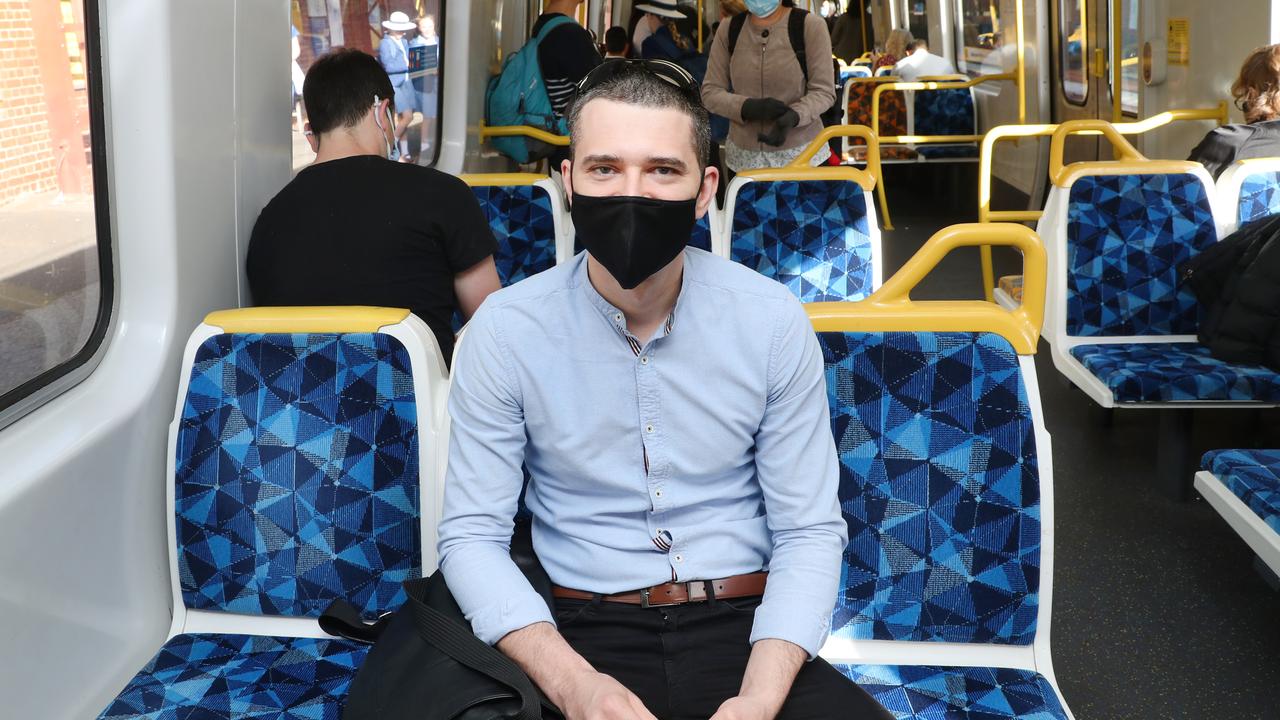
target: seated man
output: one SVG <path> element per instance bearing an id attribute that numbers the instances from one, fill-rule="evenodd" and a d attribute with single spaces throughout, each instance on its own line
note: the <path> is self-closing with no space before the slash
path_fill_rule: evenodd
<path id="1" fill-rule="evenodd" d="M 719 178 L 710 158 L 708 115 L 687 72 L 662 61 L 613 61 L 584 77 L 568 116 L 573 144 L 562 167 L 576 229 L 587 249 L 572 261 L 493 295 L 474 317 L 451 380 L 452 435 L 439 548 L 444 576 L 477 635 L 514 659 L 571 720 L 668 718 L 788 720 L 888 718 L 877 702 L 816 655 L 827 637 L 847 534 L 837 499 L 838 473 L 819 346 L 803 308 L 783 286 L 737 264 L 686 246 L 697 217 L 707 212 Z M 554 615 L 507 554 L 522 483 L 522 463 L 528 467 L 534 547 L 554 585 Z"/>
<path id="2" fill-rule="evenodd" d="M 916 39 L 907 45 L 908 56 L 897 62 L 892 73 L 909 82 L 915 81 L 919 78 L 955 74 L 956 70 L 952 64 L 944 58 L 929 52 L 927 42 L 922 39 Z"/>
<path id="3" fill-rule="evenodd" d="M 306 75 L 303 98 L 311 125 L 315 163 L 303 170 L 266 205 L 254 225 L 245 265 L 253 301 L 260 305 L 369 305 L 408 308 L 431 328 L 447 361 L 451 358 L 454 341 L 451 319 L 455 309 L 468 319 L 487 295 L 500 286 L 493 259 L 496 243 L 474 193 L 460 179 L 426 167 L 392 162 L 388 158 L 395 139 L 391 81 L 376 59 L 358 50 L 337 50 L 317 60 Z"/>

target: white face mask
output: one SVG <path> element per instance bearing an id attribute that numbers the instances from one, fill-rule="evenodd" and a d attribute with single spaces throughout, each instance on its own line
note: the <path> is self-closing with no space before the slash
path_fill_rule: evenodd
<path id="1" fill-rule="evenodd" d="M 395 160 L 395 145 L 393 140 L 388 140 L 387 136 L 388 128 L 394 135 L 395 119 L 394 114 L 389 104 L 387 107 L 385 119 L 388 125 L 384 126 L 377 111 L 377 106 L 381 103 L 381 98 L 375 94 L 374 101 L 374 120 L 380 131 L 385 148 L 385 157 L 389 160 Z"/>

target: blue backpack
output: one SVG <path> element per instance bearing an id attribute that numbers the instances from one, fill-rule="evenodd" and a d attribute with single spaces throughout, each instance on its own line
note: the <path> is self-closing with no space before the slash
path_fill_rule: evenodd
<path id="1" fill-rule="evenodd" d="M 521 49 L 507 57 L 499 74 L 489 80 L 486 95 L 486 122 L 491 126 L 527 125 L 561 135 L 567 134 L 567 123 L 555 115 L 546 88 L 538 60 L 538 46 L 550 31 L 573 20 L 565 16 L 551 18 Z M 521 164 L 536 161 L 551 154 L 552 146 L 526 137 L 501 137 L 490 140 L 495 149 Z"/>

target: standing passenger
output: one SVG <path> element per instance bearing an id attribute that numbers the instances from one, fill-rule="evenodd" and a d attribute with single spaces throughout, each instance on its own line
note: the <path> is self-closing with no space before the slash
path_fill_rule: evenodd
<path id="1" fill-rule="evenodd" d="M 413 85 L 417 95 L 417 107 L 423 116 L 421 132 L 419 157 L 421 162 L 423 158 L 430 159 L 436 134 L 436 120 L 438 113 L 439 71 L 439 38 L 436 32 L 434 18 L 430 15 L 425 15 L 418 19 L 418 33 L 410 43 L 410 49 L 422 48 L 424 67 L 418 69 L 413 80 Z"/>
<path id="2" fill-rule="evenodd" d="M 839 471 L 829 417 L 821 351 L 803 307 L 783 286 L 735 263 L 687 246 L 696 217 L 707 212 L 718 180 L 709 155 L 708 119 L 689 74 L 664 61 L 611 61 L 585 79 L 569 113 L 573 156 L 561 166 L 577 231 L 587 249 L 571 261 L 496 293 L 476 315 L 453 373 L 448 409 L 452 420 L 447 481 L 438 544 L 442 573 L 477 637 L 510 656 L 571 720 L 685 718 L 720 720 L 880 720 L 890 717 L 868 694 L 816 655 L 827 637 L 847 533 L 837 497 Z M 554 586 L 554 614 L 512 561 L 509 548 L 524 472 L 526 466 L 534 548 Z"/>
<path id="3" fill-rule="evenodd" d="M 630 47 L 626 31 L 626 29 L 620 26 L 613 26 L 606 31 L 605 38 L 605 54 L 604 59 L 627 59 L 630 55 Z"/>
<path id="4" fill-rule="evenodd" d="M 1191 153 L 1189 160 L 1201 162 L 1215 179 L 1235 161 L 1249 158 L 1280 157 L 1280 43 L 1255 49 L 1246 59 L 1230 89 L 1237 108 L 1243 112 L 1246 124 L 1231 124 L 1211 130 Z"/>
<path id="5" fill-rule="evenodd" d="M 404 12 L 396 11 L 391 14 L 389 19 L 381 22 L 386 31 L 379 44 L 379 59 L 394 88 L 394 107 L 397 112 L 394 132 L 399 161 L 410 162 L 407 140 L 405 136 L 416 106 L 416 98 L 408 76 L 410 62 L 408 45 L 405 39 L 405 33 L 417 27 Z"/>
<path id="6" fill-rule="evenodd" d="M 702 97 L 709 111 L 729 118 L 731 125 L 726 144 L 726 167 L 733 173 L 756 168 L 784 166 L 793 160 L 824 128 L 820 116 L 834 105 L 834 72 L 829 35 L 825 24 L 819 16 L 782 6 L 778 0 L 746 0 L 747 14 L 722 23 L 715 37 Z M 789 27 L 793 16 L 801 18 L 808 80 L 798 62 Z M 818 166 L 830 158 L 830 147 L 822 147 L 810 163 Z"/>
<path id="7" fill-rule="evenodd" d="M 448 363 L 455 340 L 450 321 L 455 310 L 467 319 L 499 284 L 492 255 L 497 247 L 483 213 L 470 189 L 457 178 L 429 168 L 390 162 L 394 122 L 391 83 L 376 59 L 355 49 L 338 49 L 322 57 L 309 69 L 304 86 L 304 101 L 314 135 L 308 136 L 317 155 L 314 164 L 304 169 L 267 204 L 254 224 L 245 267 L 253 300 L 258 305 L 371 305 L 409 309 L 431 328 Z"/>
<path id="8" fill-rule="evenodd" d="M 557 117 L 563 117 L 569 100 L 577 83 L 592 69 L 601 63 L 601 59 L 590 33 L 575 21 L 553 28 L 538 46 L 538 59 L 545 86 L 554 111 Z M 584 0 L 550 0 L 544 4 L 544 13 L 538 17 L 531 31 L 531 36 L 536 36 L 545 24 L 555 17 L 562 15 L 574 20 L 579 5 Z"/>

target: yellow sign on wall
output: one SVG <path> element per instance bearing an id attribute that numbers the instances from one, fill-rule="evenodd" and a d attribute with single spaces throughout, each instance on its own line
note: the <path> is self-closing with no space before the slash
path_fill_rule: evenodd
<path id="1" fill-rule="evenodd" d="M 1184 66 L 1189 64 L 1190 44 L 1190 23 L 1189 18 L 1169 18 L 1167 28 L 1167 61 L 1169 65 L 1180 65 Z"/>

